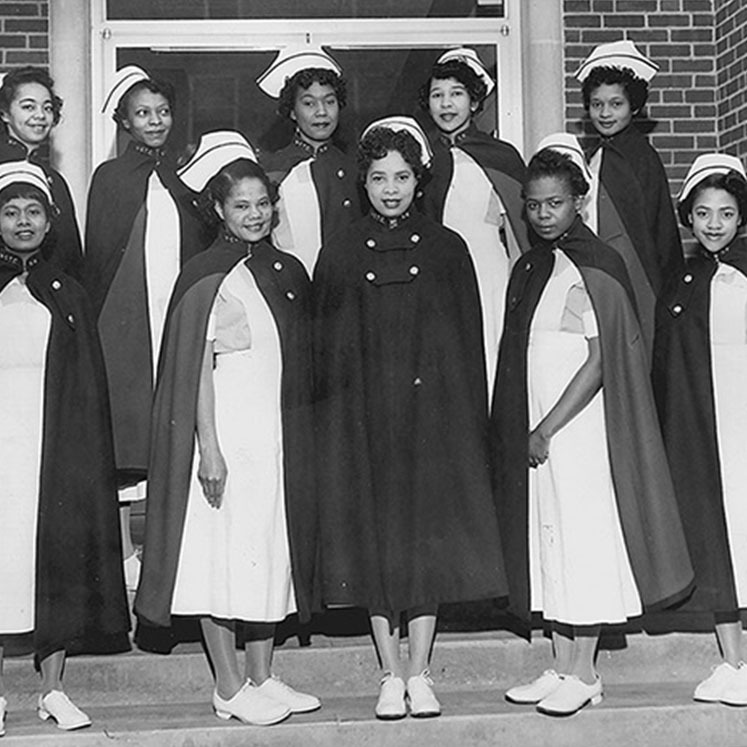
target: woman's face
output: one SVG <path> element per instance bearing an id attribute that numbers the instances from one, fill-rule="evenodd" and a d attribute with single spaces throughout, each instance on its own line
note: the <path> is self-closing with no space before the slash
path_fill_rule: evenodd
<path id="1" fill-rule="evenodd" d="M 225 227 L 232 235 L 246 242 L 256 242 L 270 234 L 273 215 L 273 206 L 265 184 L 260 179 L 253 177 L 245 177 L 234 185 L 223 204 L 215 203 L 216 211 L 224 223 Z"/>
<path id="2" fill-rule="evenodd" d="M 708 187 L 698 192 L 694 200 L 690 216 L 692 223 L 692 232 L 701 245 L 709 252 L 716 253 L 727 247 L 735 238 L 739 229 L 741 221 L 738 204 L 736 198 L 726 190 L 715 187 Z"/>
<path id="3" fill-rule="evenodd" d="M 3 111 L 1 115 L 9 130 L 11 135 L 30 149 L 34 149 L 46 140 L 52 128 L 54 119 L 54 112 L 51 92 L 44 86 L 36 82 L 27 82 L 18 86 L 14 97 L 10 104 L 8 111 Z"/>
<path id="4" fill-rule="evenodd" d="M 0 208 L 0 235 L 5 245 L 12 251 L 25 254 L 34 252 L 38 249 L 50 228 L 50 224 L 45 207 L 38 199 L 19 197 L 14 197 L 3 204 Z"/>
<path id="5" fill-rule="evenodd" d="M 443 133 L 453 136 L 466 129 L 470 124 L 472 115 L 477 108 L 477 104 L 471 101 L 467 88 L 455 78 L 439 79 L 433 78 L 430 83 L 429 100 L 429 112 L 434 122 Z"/>
<path id="6" fill-rule="evenodd" d="M 413 169 L 398 151 L 389 151 L 385 157 L 372 161 L 367 172 L 364 186 L 373 208 L 384 217 L 393 218 L 404 214 L 409 208 L 414 198 L 417 185 L 417 181 Z"/>
<path id="7" fill-rule="evenodd" d="M 607 137 L 615 135 L 625 129 L 630 123 L 634 114 L 627 96 L 623 87 L 619 82 L 612 84 L 602 84 L 592 91 L 589 101 L 589 114 L 592 124 L 600 134 Z"/>
<path id="8" fill-rule="evenodd" d="M 338 125 L 340 108 L 338 99 L 334 88 L 328 84 L 321 84 L 315 80 L 307 89 L 299 87 L 296 95 L 294 107 L 290 115 L 292 120 L 296 122 L 299 131 L 304 139 L 313 144 L 323 143 L 331 139 Z"/>
<path id="9" fill-rule="evenodd" d="M 525 207 L 527 218 L 538 235 L 544 239 L 552 241 L 563 235 L 571 226 L 576 216 L 581 203 L 581 198 L 573 196 L 567 179 L 557 176 L 541 176 L 530 181 L 525 190 Z"/>
<path id="10" fill-rule="evenodd" d="M 162 93 L 154 93 L 144 88 L 136 91 L 130 95 L 127 105 L 127 117 L 122 126 L 130 133 L 134 140 L 152 148 L 160 148 L 165 144 L 172 127 L 173 119 L 170 105 L 167 98 Z"/>

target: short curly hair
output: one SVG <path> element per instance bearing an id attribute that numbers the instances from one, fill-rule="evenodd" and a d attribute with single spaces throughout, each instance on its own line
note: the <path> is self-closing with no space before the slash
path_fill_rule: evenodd
<path id="1" fill-rule="evenodd" d="M 489 89 L 484 81 L 468 64 L 458 59 L 452 59 L 445 62 L 434 64 L 428 79 L 420 88 L 418 92 L 418 102 L 422 110 L 428 112 L 429 106 L 430 89 L 433 80 L 442 80 L 453 78 L 463 85 L 467 90 L 471 103 L 476 105 L 475 114 L 482 110 Z"/>
<path id="2" fill-rule="evenodd" d="M 640 111 L 646 103 L 648 96 L 648 83 L 640 77 L 636 76 L 630 68 L 622 68 L 606 66 L 598 66 L 593 68 L 582 84 L 583 105 L 588 113 L 592 94 L 600 85 L 609 85 L 620 84 L 634 114 Z"/>
<path id="3" fill-rule="evenodd" d="M 287 79 L 280 93 L 277 112 L 282 118 L 290 118 L 295 106 L 297 94 L 300 89 L 306 90 L 315 83 L 331 86 L 335 93 L 340 109 L 344 108 L 347 102 L 347 92 L 345 79 L 332 70 L 324 68 L 305 68 Z"/>
<path id="4" fill-rule="evenodd" d="M 224 205 L 233 187 L 242 180 L 246 178 L 254 178 L 263 183 L 273 205 L 277 200 L 277 192 L 263 168 L 258 164 L 250 159 L 240 158 L 225 166 L 209 180 L 198 196 L 195 203 L 205 225 L 212 226 L 220 223 L 220 219 L 215 210 L 215 204 Z"/>
<path id="5" fill-rule="evenodd" d="M 0 88 L 0 112 L 9 113 L 10 107 L 16 96 L 20 86 L 29 83 L 36 83 L 46 88 L 50 94 L 53 118 L 53 124 L 57 125 L 60 120 L 63 101 L 54 91 L 54 81 L 45 69 L 31 66 L 14 69 L 7 73 Z"/>
<path id="6" fill-rule="evenodd" d="M 711 188 L 721 189 L 732 195 L 736 199 L 739 215 L 739 226 L 743 225 L 747 212 L 747 180 L 735 170 L 731 170 L 724 174 L 712 174 L 706 177 L 693 188 L 684 200 L 677 205 L 677 214 L 683 226 L 692 229 L 693 224 L 691 215 L 694 203 L 699 194 L 706 189 Z"/>
<path id="7" fill-rule="evenodd" d="M 160 94 L 164 96 L 168 102 L 173 116 L 176 100 L 174 87 L 169 83 L 165 81 L 157 79 L 147 79 L 141 80 L 134 84 L 121 96 L 113 113 L 112 118 L 120 128 L 125 129 L 125 123 L 128 119 L 128 109 L 130 100 L 132 96 L 141 91 L 146 90 L 156 94 Z"/>
<path id="8" fill-rule="evenodd" d="M 528 165 L 522 188 L 522 199 L 526 199 L 526 189 L 532 181 L 545 177 L 555 177 L 565 180 L 569 187 L 572 197 L 583 197 L 588 193 L 590 186 L 578 165 L 568 156 L 552 148 L 544 148 L 536 153 L 531 159 Z"/>
<path id="9" fill-rule="evenodd" d="M 357 160 L 359 180 L 364 183 L 373 161 L 386 157 L 389 152 L 397 151 L 412 169 L 419 183 L 427 170 L 421 161 L 422 151 L 421 146 L 412 134 L 404 130 L 395 130 L 385 126 L 380 126 L 373 129 L 362 138 L 358 146 Z"/>

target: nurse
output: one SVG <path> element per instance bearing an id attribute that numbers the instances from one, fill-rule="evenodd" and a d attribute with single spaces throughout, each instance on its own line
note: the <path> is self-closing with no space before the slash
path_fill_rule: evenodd
<path id="1" fill-rule="evenodd" d="M 273 232 L 273 241 L 279 249 L 290 252 L 300 259 L 311 277 L 321 247 L 332 235 L 361 216 L 357 189 L 355 155 L 339 138 L 340 115 L 346 104 L 346 82 L 341 68 L 335 60 L 320 48 L 304 47 L 284 49 L 257 81 L 261 91 L 278 100 L 278 115 L 294 122 L 295 130 L 292 142 L 280 150 L 262 157 L 262 163 L 272 182 L 279 185 L 278 223 Z"/>

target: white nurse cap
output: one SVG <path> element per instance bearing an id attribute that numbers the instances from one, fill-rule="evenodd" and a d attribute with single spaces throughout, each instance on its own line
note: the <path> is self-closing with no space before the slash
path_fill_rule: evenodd
<path id="1" fill-rule="evenodd" d="M 711 153 L 698 156 L 691 166 L 685 178 L 681 191 L 677 198 L 678 203 L 683 202 L 696 186 L 704 179 L 715 174 L 725 174 L 731 171 L 735 171 L 747 180 L 745 169 L 740 159 L 732 155 L 717 153 Z"/>
<path id="2" fill-rule="evenodd" d="M 581 170 L 588 183 L 591 184 L 593 177 L 580 144 L 576 136 L 566 132 L 558 132 L 545 136 L 539 143 L 535 152 L 538 152 L 544 149 L 551 149 L 569 157 Z"/>
<path id="3" fill-rule="evenodd" d="M 457 60 L 462 62 L 469 66 L 483 81 L 487 88 L 486 96 L 490 94 L 495 86 L 495 82 L 482 62 L 474 49 L 462 47 L 449 50 L 441 55 L 435 64 L 441 64 L 453 60 Z"/>
<path id="4" fill-rule="evenodd" d="M 231 130 L 223 130 L 206 133 L 201 136 L 197 149 L 186 164 L 177 170 L 177 175 L 185 185 L 195 192 L 202 191 L 210 179 L 218 173 L 222 168 L 239 159 L 246 159 L 257 163 L 257 158 L 253 148 L 241 133 Z"/>
<path id="5" fill-rule="evenodd" d="M 134 85 L 139 82 L 152 79 L 142 68 L 135 65 L 129 65 L 122 68 L 116 72 L 114 81 L 105 99 L 101 110 L 103 114 L 110 116 L 114 114 L 118 104 L 124 94 Z"/>
<path id="6" fill-rule="evenodd" d="M 361 141 L 368 134 L 375 129 L 381 128 L 388 129 L 395 131 L 405 131 L 414 137 L 420 146 L 421 150 L 421 162 L 427 168 L 431 163 L 433 156 L 432 150 L 426 134 L 416 120 L 407 116 L 390 116 L 375 121 L 367 126 L 361 136 Z"/>
<path id="7" fill-rule="evenodd" d="M 304 46 L 300 47 L 289 47 L 282 49 L 269 67 L 257 78 L 256 82 L 260 89 L 273 98 L 279 98 L 286 81 L 301 70 L 313 68 L 330 70 L 339 76 L 342 76 L 342 69 L 336 61 L 319 47 Z"/>
<path id="8" fill-rule="evenodd" d="M 598 45 L 581 64 L 574 76 L 581 82 L 585 80 L 593 69 L 597 67 L 628 68 L 638 77 L 647 82 L 651 80 L 659 69 L 659 65 L 643 55 L 629 39 Z"/>
<path id="9" fill-rule="evenodd" d="M 0 190 L 4 189 L 9 186 L 16 183 L 24 183 L 35 187 L 41 191 L 47 198 L 50 204 L 54 204 L 47 176 L 41 167 L 27 161 L 24 160 L 20 161 L 11 161 L 0 164 Z"/>

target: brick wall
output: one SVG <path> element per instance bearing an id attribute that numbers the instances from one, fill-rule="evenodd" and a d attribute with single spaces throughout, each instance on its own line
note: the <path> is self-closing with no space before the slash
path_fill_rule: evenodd
<path id="1" fill-rule="evenodd" d="M 677 192 L 689 165 L 697 153 L 716 150 L 719 146 L 716 78 L 716 16 L 713 0 L 564 0 L 564 24 L 566 91 L 566 124 L 568 131 L 587 135 L 591 128 L 585 119 L 579 84 L 572 75 L 580 63 L 596 44 L 628 38 L 634 42 L 641 51 L 659 64 L 660 70 L 651 83 L 649 97 L 640 125 L 647 131 L 667 170 L 673 194 Z M 714 0 L 719 5 L 742 6 L 744 0 Z M 743 104 L 743 115 L 747 115 L 747 105 Z"/>
<path id="2" fill-rule="evenodd" d="M 742 0 L 716 0 L 716 14 L 715 21 L 716 33 L 717 111 L 721 149 L 738 156 L 747 156 L 747 4 Z"/>
<path id="3" fill-rule="evenodd" d="M 6 71 L 10 68 L 25 65 L 49 66 L 48 2 L 0 2 L 0 69 Z"/>

